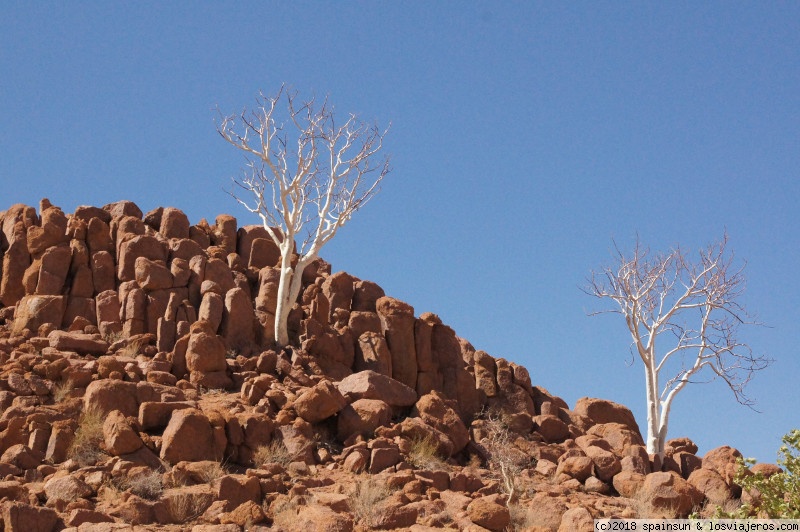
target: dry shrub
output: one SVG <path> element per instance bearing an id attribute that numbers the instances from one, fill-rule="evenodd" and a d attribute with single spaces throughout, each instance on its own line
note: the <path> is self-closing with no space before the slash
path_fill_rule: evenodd
<path id="1" fill-rule="evenodd" d="M 530 507 L 518 503 L 508 505 L 511 518 L 511 530 L 526 530 L 535 527 L 547 527 L 549 523 L 545 523 L 544 520 L 538 518 L 536 512 Z"/>
<path id="2" fill-rule="evenodd" d="M 282 497 L 273 503 L 271 509 L 272 513 L 273 529 L 281 531 L 293 531 L 296 527 L 296 519 L 298 515 L 300 505 L 297 498 Z M 268 513 L 267 508 L 265 508 L 265 513 Z"/>
<path id="3" fill-rule="evenodd" d="M 74 389 L 74 383 L 70 380 L 66 380 L 68 381 L 63 381 L 56 384 L 53 389 L 53 399 L 54 403 L 59 403 L 66 399 L 70 397 Z"/>
<path id="4" fill-rule="evenodd" d="M 374 527 L 378 526 L 381 515 L 381 503 L 391 495 L 391 491 L 382 481 L 372 478 L 362 478 L 356 482 L 353 490 L 350 494 L 351 507 L 354 514 L 359 521 L 365 526 L 370 527 Z"/>
<path id="5" fill-rule="evenodd" d="M 128 491 L 142 498 L 150 500 L 157 500 L 161 495 L 164 488 L 161 472 L 155 470 L 144 473 L 137 474 L 130 477 L 121 477 L 114 483 L 121 491 Z"/>
<path id="6" fill-rule="evenodd" d="M 221 463 L 208 461 L 199 471 L 200 476 L 204 483 L 209 483 L 227 474 L 225 467 Z"/>
<path id="7" fill-rule="evenodd" d="M 635 513 L 637 518 L 644 519 L 672 519 L 678 517 L 678 507 L 662 508 L 655 508 L 650 500 L 643 491 L 639 491 L 632 499 L 633 503 L 633 510 Z"/>
<path id="8" fill-rule="evenodd" d="M 269 463 L 276 463 L 284 467 L 288 466 L 292 461 L 292 456 L 281 440 L 274 439 L 270 444 L 257 446 L 253 454 L 253 462 L 257 466 Z"/>
<path id="9" fill-rule="evenodd" d="M 421 438 L 415 437 L 411 442 L 410 448 L 408 454 L 408 459 L 411 465 L 419 469 L 428 470 L 432 471 L 446 469 L 447 465 L 437 454 L 437 444 L 429 438 Z"/>
<path id="10" fill-rule="evenodd" d="M 81 467 L 93 465 L 106 456 L 101 450 L 100 445 L 103 440 L 103 427 L 104 417 L 101 412 L 95 409 L 90 408 L 84 410 L 79 418 L 78 425 L 74 438 L 68 453 L 68 457 Z"/>
<path id="11" fill-rule="evenodd" d="M 193 521 L 205 512 L 209 505 L 209 501 L 190 493 L 178 493 L 167 497 L 165 501 L 166 509 L 169 517 L 172 523 L 183 524 Z"/>

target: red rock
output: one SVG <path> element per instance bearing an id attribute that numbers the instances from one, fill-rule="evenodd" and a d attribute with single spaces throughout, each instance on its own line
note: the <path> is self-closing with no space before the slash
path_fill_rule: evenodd
<path id="1" fill-rule="evenodd" d="M 255 331 L 254 327 L 255 319 L 253 304 L 248 294 L 240 288 L 233 288 L 226 293 L 221 323 L 221 335 L 225 338 L 226 347 L 243 350 L 255 343 Z"/>
<path id="2" fill-rule="evenodd" d="M 257 502 L 261 501 L 261 489 L 257 476 L 235 475 L 225 475 L 213 481 L 212 486 L 216 493 L 216 498 L 227 502 L 227 507 L 233 509 L 248 501 Z"/>
<path id="3" fill-rule="evenodd" d="M 98 511 L 81 508 L 76 508 L 70 512 L 65 522 L 69 527 L 79 527 L 82 525 L 97 525 L 101 523 L 113 523 L 114 519 L 110 516 L 104 513 Z M 88 530 L 88 527 L 84 527 L 80 530 Z"/>
<path id="4" fill-rule="evenodd" d="M 540 433 L 547 442 L 554 443 L 562 442 L 570 436 L 569 426 L 556 416 L 544 414 L 533 417 L 533 421 L 536 427 L 536 432 Z"/>
<path id="5" fill-rule="evenodd" d="M 573 410 L 578 414 L 588 417 L 594 424 L 615 423 L 619 423 L 626 426 L 635 433 L 641 434 L 639 427 L 631 411 L 625 406 L 611 401 L 587 397 L 583 397 L 578 400 Z"/>
<path id="6" fill-rule="evenodd" d="M 215 334 L 209 323 L 202 320 L 199 320 L 192 325 L 192 330 L 186 353 L 186 365 L 189 371 L 206 372 L 223 371 L 227 369 L 227 364 L 225 360 L 226 349 L 223 340 Z"/>
<path id="7" fill-rule="evenodd" d="M 592 426 L 587 432 L 587 434 L 601 438 L 605 440 L 610 444 L 613 451 L 619 458 L 628 455 L 629 451 L 632 446 L 644 446 L 644 443 L 639 433 L 632 430 L 626 425 L 618 423 L 605 423 Z"/>
<path id="8" fill-rule="evenodd" d="M 142 218 L 143 214 L 140 208 L 133 202 L 126 200 L 116 202 L 105 205 L 102 209 L 108 213 L 112 219 L 119 218 L 126 216 L 131 216 L 140 219 Z"/>
<path id="9" fill-rule="evenodd" d="M 355 281 L 351 306 L 351 310 L 355 311 L 375 313 L 377 300 L 385 296 L 385 292 L 380 286 L 375 283 L 370 281 L 359 280 Z"/>
<path id="10" fill-rule="evenodd" d="M 168 207 L 163 210 L 160 222 L 159 232 L 166 238 L 188 239 L 190 224 L 187 216 L 180 210 L 172 207 Z"/>
<path id="11" fill-rule="evenodd" d="M 584 456 L 571 456 L 559 461 L 558 467 L 555 475 L 565 474 L 581 482 L 583 482 L 592 475 L 594 465 L 591 458 Z"/>
<path id="12" fill-rule="evenodd" d="M 633 498 L 641 489 L 644 483 L 645 475 L 636 472 L 623 470 L 613 477 L 613 484 L 614 488 L 622 497 Z"/>
<path id="13" fill-rule="evenodd" d="M 119 294 L 114 290 L 106 290 L 106 291 L 98 293 L 95 299 L 97 311 L 97 318 L 98 322 L 102 322 L 119 321 L 120 317 L 119 315 L 121 308 L 119 302 Z"/>
<path id="14" fill-rule="evenodd" d="M 315 423 L 331 417 L 347 405 L 347 401 L 338 390 L 334 384 L 327 380 L 321 382 L 308 390 L 298 397 L 294 404 L 294 408 L 298 415 L 305 420 L 311 423 Z"/>
<path id="15" fill-rule="evenodd" d="M 135 279 L 140 288 L 149 291 L 167 289 L 173 287 L 173 277 L 170 271 L 163 262 L 149 259 L 142 256 L 135 259 Z"/>
<path id="16" fill-rule="evenodd" d="M 657 472 L 648 474 L 645 478 L 641 489 L 642 497 L 647 503 L 654 517 L 660 516 L 665 518 L 686 517 L 704 498 L 703 494 L 693 486 L 674 472 Z"/>
<path id="17" fill-rule="evenodd" d="M 199 308 L 198 315 L 198 320 L 200 320 L 208 322 L 212 331 L 216 332 L 219 328 L 222 322 L 225 306 L 225 301 L 221 295 L 213 292 L 206 292 L 202 297 L 202 301 Z"/>
<path id="18" fill-rule="evenodd" d="M 162 438 L 161 458 L 171 464 L 175 464 L 182 461 L 217 460 L 215 452 L 213 430 L 208 418 L 199 410 L 188 408 L 174 411 L 164 432 Z"/>
<path id="19" fill-rule="evenodd" d="M 137 432 L 132 428 L 123 414 L 116 409 L 108 414 L 103 423 L 103 432 L 106 451 L 113 456 L 117 456 L 132 453 L 142 447 L 143 443 Z"/>
<path id="20" fill-rule="evenodd" d="M 39 271 L 35 294 L 38 295 L 61 295 L 63 291 L 64 285 L 68 274 L 71 261 L 71 255 L 70 248 L 66 245 L 61 245 L 48 248 L 41 256 L 41 266 Z"/>
<path id="21" fill-rule="evenodd" d="M 733 491 L 730 487 L 717 472 L 704 468 L 695 469 L 690 475 L 687 482 L 703 493 L 710 503 L 721 506 L 734 497 Z"/>
<path id="22" fill-rule="evenodd" d="M 359 336 L 355 352 L 354 369 L 357 372 L 367 370 L 371 370 L 386 376 L 391 377 L 392 373 L 392 360 L 388 345 L 383 335 L 377 332 L 367 331 Z"/>
<path id="23" fill-rule="evenodd" d="M 68 242 L 67 230 L 68 220 L 59 207 L 48 207 L 41 212 L 41 226 L 32 226 L 28 228 L 27 235 L 27 246 L 30 252 L 34 256 L 38 256 L 49 248 Z"/>
<path id="24" fill-rule="evenodd" d="M 42 295 L 30 295 L 22 298 L 16 306 L 14 318 L 14 327 L 16 331 L 20 331 L 24 329 L 28 329 L 32 331 L 37 331 L 43 324 L 51 324 L 57 328 L 61 325 L 66 308 L 66 296 Z"/>
<path id="25" fill-rule="evenodd" d="M 459 452 L 466 446 L 469 441 L 469 433 L 458 414 L 445 401 L 441 394 L 435 391 L 430 394 L 421 397 L 416 403 L 414 412 L 427 423 L 448 436 L 453 443 L 453 454 Z"/>
<path id="26" fill-rule="evenodd" d="M 137 388 L 135 383 L 112 379 L 103 379 L 92 382 L 87 388 L 84 397 L 84 410 L 94 410 L 105 416 L 114 410 L 118 410 L 125 416 L 135 417 L 138 413 Z"/>
<path id="27" fill-rule="evenodd" d="M 376 474 L 390 467 L 394 466 L 401 461 L 401 457 L 399 449 L 395 446 L 372 449 L 370 459 L 369 474 Z"/>
<path id="28" fill-rule="evenodd" d="M 417 365 L 414 333 L 415 325 L 415 320 L 413 307 L 401 301 L 386 296 L 376 300 L 376 310 L 381 320 L 383 332 L 386 338 L 392 358 L 392 364 L 393 378 L 413 389 L 416 387 L 417 373 Z"/>
<path id="29" fill-rule="evenodd" d="M 58 521 L 58 515 L 54 509 L 33 506 L 20 502 L 5 502 L 2 508 L 2 516 L 5 532 L 50 532 L 56 529 Z"/>
<path id="30" fill-rule="evenodd" d="M 120 281 L 128 281 L 136 279 L 136 263 L 137 259 L 144 258 L 154 261 L 160 261 L 166 264 L 167 256 L 167 249 L 165 244 L 152 236 L 146 235 L 138 235 L 121 243 L 119 247 L 117 271 L 117 276 Z"/>
<path id="31" fill-rule="evenodd" d="M 709 451 L 704 455 L 702 463 L 702 468 L 713 470 L 730 486 L 736 485 L 734 481 L 738 466 L 737 461 L 742 458 L 742 454 L 737 450 L 728 446 L 722 446 Z"/>
<path id="32" fill-rule="evenodd" d="M 378 427 L 386 425 L 391 421 L 391 407 L 383 401 L 372 399 L 358 399 L 350 405 L 343 408 L 339 413 L 337 420 L 337 428 L 338 439 L 343 442 L 350 438 L 353 434 L 361 434 L 367 436 L 371 435 Z"/>
<path id="33" fill-rule="evenodd" d="M 81 354 L 104 355 L 108 349 L 109 345 L 106 341 L 101 338 L 99 334 L 93 335 L 75 332 L 69 332 L 57 330 L 52 332 L 47 336 L 51 347 L 60 351 L 74 351 Z"/>
<path id="34" fill-rule="evenodd" d="M 23 470 L 34 469 L 39 466 L 42 462 L 43 457 L 41 453 L 32 450 L 23 444 L 15 444 L 7 448 L 2 454 L 0 458 L 0 462 L 14 465 Z"/>
<path id="35" fill-rule="evenodd" d="M 73 475 L 64 475 L 66 476 L 53 477 L 45 483 L 43 488 L 48 502 L 59 499 L 69 502 L 79 499 L 91 497 L 95 492 L 87 483 Z"/>
<path id="36" fill-rule="evenodd" d="M 468 505 L 467 512 L 469 517 L 472 522 L 489 530 L 500 532 L 510 525 L 511 520 L 510 513 L 507 507 L 498 503 L 497 498 L 493 496 L 488 496 L 475 499 Z"/>
<path id="37" fill-rule="evenodd" d="M 605 482 L 610 482 L 614 476 L 622 470 L 621 462 L 613 453 L 609 451 L 596 446 L 587 446 L 584 451 L 594 464 L 595 475 L 601 480 Z"/>
<path id="38" fill-rule="evenodd" d="M 590 512 L 585 507 L 575 507 L 566 511 L 563 515 L 557 532 L 593 532 L 594 528 L 594 519 Z"/>
<path id="39" fill-rule="evenodd" d="M 350 311 L 352 301 L 354 293 L 354 286 L 356 279 L 345 272 L 338 272 L 326 278 L 322 285 L 322 292 L 330 304 L 330 309 L 331 315 L 325 317 L 331 322 L 333 322 L 333 312 L 338 309 Z"/>
<path id="40" fill-rule="evenodd" d="M 224 249 L 226 254 L 235 252 L 237 241 L 237 221 L 235 217 L 224 214 L 216 216 L 215 225 L 212 229 L 211 240 L 213 245 L 218 246 Z"/>
<path id="41" fill-rule="evenodd" d="M 417 400 L 417 394 L 413 389 L 396 380 L 370 370 L 365 370 L 348 376 L 337 384 L 339 391 L 349 400 L 353 401 L 359 399 L 379 399 L 392 406 L 412 406 Z"/>

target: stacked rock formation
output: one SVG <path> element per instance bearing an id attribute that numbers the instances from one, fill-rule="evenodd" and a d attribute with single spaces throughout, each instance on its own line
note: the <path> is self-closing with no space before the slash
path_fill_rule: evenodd
<path id="1" fill-rule="evenodd" d="M 303 273 L 303 289 L 290 314 L 290 345 L 276 350 L 273 335 L 280 253 L 262 226 L 240 226 L 228 215 L 191 225 L 186 215 L 176 208 L 159 208 L 145 214 L 131 201 L 78 209 L 67 215 L 44 199 L 38 209 L 17 204 L 0 214 L 0 363 L 0 454 L 2 517 L 5 530 L 91 526 L 106 522 L 185 526 L 230 525 L 231 531 L 258 524 L 287 530 L 421 527 L 502 530 L 512 521 L 511 508 L 528 513 L 541 528 L 591 529 L 591 518 L 636 515 L 645 500 L 651 516 L 684 516 L 707 500 L 717 505 L 743 495 L 732 479 L 738 451 L 719 448 L 699 459 L 696 446 L 687 438 L 672 440 L 665 460 L 647 455 L 635 418 L 625 406 L 597 399 L 582 398 L 571 410 L 564 400 L 533 384 L 526 368 L 475 349 L 431 312 L 416 316 L 412 306 L 386 295 L 379 285 L 337 271 L 320 258 Z M 362 514 L 350 489 L 365 471 L 396 491 L 385 499 L 376 517 Z M 519 488 L 510 504 L 495 467 L 499 453 L 514 465 Z M 91 414 L 103 421 L 92 452 L 87 454 L 86 429 Z M 155 496 L 122 480 L 157 476 Z M 421 442 L 429 448 L 428 466 L 418 456 Z M 111 488 L 125 494 L 108 501 Z M 498 426 L 505 448 L 497 449 Z"/>

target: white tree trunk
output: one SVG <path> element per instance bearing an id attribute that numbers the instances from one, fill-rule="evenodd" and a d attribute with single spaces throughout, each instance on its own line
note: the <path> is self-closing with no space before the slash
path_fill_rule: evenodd
<path id="1" fill-rule="evenodd" d="M 652 360 L 645 362 L 646 386 L 647 414 L 647 432 L 646 445 L 648 453 L 653 454 L 657 454 L 663 457 L 663 444 L 661 434 L 661 419 L 659 405 L 658 380 L 658 373 Z"/>
<path id="2" fill-rule="evenodd" d="M 289 343 L 288 330 L 288 316 L 294 302 L 290 299 L 291 287 L 295 276 L 294 271 L 291 265 L 292 247 L 287 245 L 288 240 L 281 244 L 282 257 L 275 316 L 274 333 L 276 343 L 280 346 L 284 346 Z"/>

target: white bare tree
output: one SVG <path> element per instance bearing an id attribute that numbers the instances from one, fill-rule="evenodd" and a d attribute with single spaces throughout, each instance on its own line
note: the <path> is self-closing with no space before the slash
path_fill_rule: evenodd
<path id="1" fill-rule="evenodd" d="M 744 266 L 734 267 L 733 254 L 726 251 L 728 239 L 726 234 L 720 241 L 700 250 L 696 258 L 678 247 L 666 253 L 652 253 L 637 240 L 633 252 L 628 255 L 616 248 L 615 266 L 592 272 L 585 293 L 613 302 L 615 308 L 594 313 L 615 312 L 623 316 L 632 339 L 631 351 L 642 360 L 645 372 L 647 412 L 647 450 L 663 458 L 671 406 L 677 394 L 690 382 L 706 382 L 719 378 L 727 384 L 739 402 L 748 406 L 754 405 L 743 389 L 756 371 L 764 368 L 772 361 L 762 355 L 756 355 L 748 344 L 740 341 L 736 336 L 740 325 L 755 323 L 740 302 L 745 287 Z"/>
<path id="2" fill-rule="evenodd" d="M 224 139 L 245 153 L 248 164 L 243 176 L 234 180 L 235 185 L 246 192 L 245 198 L 232 191 L 233 197 L 248 210 L 261 218 L 264 227 L 281 252 L 280 273 L 274 332 L 277 344 L 283 346 L 289 343 L 287 323 L 289 314 L 300 293 L 303 270 L 317 258 L 320 250 L 352 216 L 378 192 L 380 183 L 390 169 L 388 156 L 378 158 L 387 131 L 360 121 L 356 115 L 350 114 L 339 124 L 335 119 L 333 110 L 326 98 L 318 108 L 314 99 L 301 101 L 283 85 L 275 96 L 259 95 L 255 109 L 230 116 L 221 116 L 216 129 Z"/>

